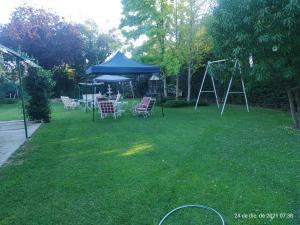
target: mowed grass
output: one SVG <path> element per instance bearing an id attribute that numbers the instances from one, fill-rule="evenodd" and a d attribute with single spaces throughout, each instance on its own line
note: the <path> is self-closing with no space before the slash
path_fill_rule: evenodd
<path id="1" fill-rule="evenodd" d="M 7 104 L 1 104 L 0 102 L 0 121 L 18 120 L 22 119 L 23 117 L 21 103 Z"/>
<path id="2" fill-rule="evenodd" d="M 166 115 L 163 119 L 157 106 L 154 116 L 146 119 L 134 117 L 128 114 L 116 120 L 109 118 L 103 120 L 97 115 L 95 123 L 91 119 L 91 113 L 85 113 L 81 110 L 65 111 L 61 105 L 54 105 L 53 110 L 53 118 L 51 123 L 43 125 L 26 144 L 11 158 L 9 163 L 0 169 L 0 224 L 73 224 L 130 225 L 156 225 L 169 210 L 184 204 L 205 204 L 220 211 L 228 225 L 300 225 L 300 132 L 290 128 L 291 122 L 289 114 L 284 112 L 254 108 L 248 114 L 243 107 L 233 106 L 227 108 L 222 118 L 215 106 L 203 107 L 197 113 L 191 108 L 165 109 Z M 174 215 L 163 225 L 210 224 L 221 224 L 211 213 L 194 209 L 187 209 Z M 265 219 L 238 218 L 240 214 L 245 216 L 251 213 L 258 216 L 265 215 Z M 283 218 L 276 218 L 281 213 L 291 213 Z M 270 220 L 271 213 L 275 218 Z M 286 218 L 292 215 L 292 219 Z"/>

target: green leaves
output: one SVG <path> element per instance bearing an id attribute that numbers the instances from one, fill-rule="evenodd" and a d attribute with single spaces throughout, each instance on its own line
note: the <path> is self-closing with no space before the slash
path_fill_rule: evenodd
<path id="1" fill-rule="evenodd" d="M 26 91 L 30 97 L 26 106 L 28 115 L 31 120 L 41 120 L 45 122 L 50 122 L 51 115 L 50 104 L 49 98 L 50 98 L 51 89 L 53 84 L 51 81 L 51 76 L 52 76 L 51 72 L 46 70 L 33 68 L 29 68 L 29 75 L 25 77 L 24 83 Z"/>
<path id="2" fill-rule="evenodd" d="M 286 0 L 280 1 L 265 1 L 257 0 L 247 1 L 219 0 L 218 5 L 214 10 L 213 14 L 215 19 L 212 25 L 212 33 L 217 53 L 222 57 L 232 57 L 237 56 L 243 61 L 247 61 L 249 54 L 253 54 L 256 66 L 252 69 L 257 73 L 257 77 L 269 77 L 268 74 L 277 73 L 289 79 L 296 75 L 299 78 L 300 71 L 295 72 L 295 68 L 299 67 L 291 60 L 298 55 L 300 39 L 299 27 L 300 23 L 300 12 L 299 1 L 290 1 Z"/>
<path id="3" fill-rule="evenodd" d="M 134 52 L 139 53 L 138 57 L 143 59 L 145 61 L 153 60 L 155 57 L 158 64 L 162 65 L 163 70 L 168 67 L 166 65 L 169 59 L 165 59 L 165 54 L 169 46 L 169 42 L 168 39 L 170 36 L 171 18 L 172 8 L 169 1 L 165 0 L 148 0 L 144 1 L 134 0 L 123 0 L 123 13 L 124 17 L 122 18 L 120 28 L 122 29 L 122 33 L 127 39 L 129 43 L 139 38 L 144 34 L 148 40 L 139 48 Z"/>
<path id="4" fill-rule="evenodd" d="M 166 74 L 173 76 L 176 75 L 174 76 L 178 75 L 180 69 L 182 65 L 178 57 L 177 56 L 175 51 L 171 49 L 168 49 L 165 54 L 163 62 L 161 64 L 162 69 L 164 70 Z"/>

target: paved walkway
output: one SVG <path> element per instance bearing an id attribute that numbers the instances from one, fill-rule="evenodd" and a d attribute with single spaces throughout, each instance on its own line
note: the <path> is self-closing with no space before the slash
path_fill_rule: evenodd
<path id="1" fill-rule="evenodd" d="M 0 121 L 0 166 L 2 166 L 13 153 L 26 141 L 24 127 L 23 121 Z M 38 129 L 41 124 L 40 123 L 36 123 L 28 122 L 28 133 L 29 137 Z"/>

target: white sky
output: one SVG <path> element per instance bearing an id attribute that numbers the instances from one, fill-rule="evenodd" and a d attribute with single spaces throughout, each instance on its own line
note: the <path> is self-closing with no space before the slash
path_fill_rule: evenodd
<path id="1" fill-rule="evenodd" d="M 24 0 L 1 0 L 0 13 L 0 24 L 7 23 L 11 14 L 15 8 L 25 2 L 31 5 L 48 9 L 51 9 L 55 12 L 60 16 L 64 17 L 68 21 L 79 22 L 83 22 L 88 19 L 94 20 L 102 31 L 106 32 L 114 28 L 118 28 L 120 22 L 122 9 L 121 0 Z"/>

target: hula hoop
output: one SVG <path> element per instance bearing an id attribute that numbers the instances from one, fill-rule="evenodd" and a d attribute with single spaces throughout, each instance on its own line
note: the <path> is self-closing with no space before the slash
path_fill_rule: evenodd
<path id="1" fill-rule="evenodd" d="M 225 222 L 221 214 L 216 210 L 207 206 L 203 205 L 182 205 L 184 206 L 180 206 L 174 209 L 165 215 L 158 225 L 162 225 L 163 222 L 172 214 L 176 211 L 181 210 L 179 209 L 190 208 L 199 208 L 206 209 L 215 213 L 220 219 L 222 223 L 222 225 L 225 225 Z"/>

